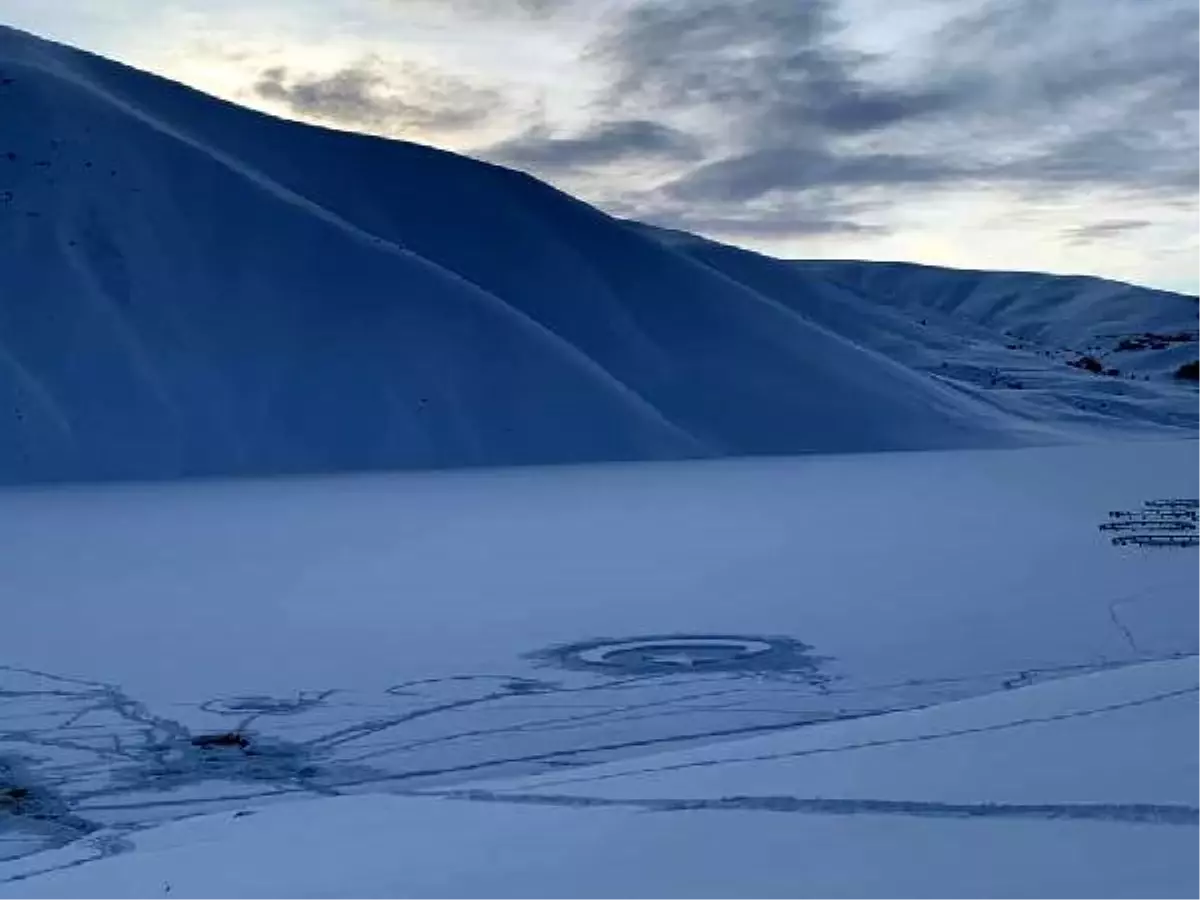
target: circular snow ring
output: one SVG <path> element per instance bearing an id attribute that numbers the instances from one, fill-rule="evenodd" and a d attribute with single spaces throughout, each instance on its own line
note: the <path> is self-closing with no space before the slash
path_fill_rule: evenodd
<path id="1" fill-rule="evenodd" d="M 667 634 L 618 639 L 599 639 L 557 646 L 534 653 L 531 657 L 544 663 L 571 669 L 595 671 L 613 675 L 655 675 L 722 672 L 816 672 L 823 660 L 811 654 L 809 646 L 790 638 L 717 634 Z"/>
<path id="2" fill-rule="evenodd" d="M 602 644 L 579 651 L 578 657 L 582 662 L 601 665 L 610 664 L 613 659 L 623 654 L 651 655 L 655 657 L 673 657 L 681 664 L 694 664 L 704 659 L 729 657 L 739 659 L 771 651 L 771 643 L 759 639 L 724 637 L 697 637 L 642 639 Z"/>
<path id="3" fill-rule="evenodd" d="M 223 715 L 256 716 L 285 716 L 300 713 L 321 704 L 329 692 L 315 693 L 303 693 L 284 698 L 279 698 L 260 695 L 222 698 L 208 701 L 200 706 L 204 711 Z"/>

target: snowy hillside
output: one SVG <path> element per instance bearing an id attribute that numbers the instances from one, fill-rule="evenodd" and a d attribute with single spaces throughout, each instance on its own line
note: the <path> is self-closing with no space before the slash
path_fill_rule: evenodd
<path id="1" fill-rule="evenodd" d="M 1049 276 L 1030 273 L 995 273 L 939 270 L 910 264 L 812 263 L 803 264 L 858 294 L 898 305 L 923 315 L 948 315 L 989 328 L 1023 345 L 1097 354 L 1121 374 L 1172 374 L 1179 364 L 1196 358 L 1197 298 L 1094 278 Z"/>
<path id="2" fill-rule="evenodd" d="M 1177 377 L 1180 367 L 1197 359 L 1198 298 L 1091 278 L 1019 273 L 970 272 L 896 263 L 844 262 L 796 262 L 788 264 L 690 235 L 635 225 L 646 234 L 837 333 L 882 352 L 894 361 L 958 389 L 1020 421 L 1056 423 L 1064 430 L 1117 431 L 1159 424 L 1194 430 L 1195 391 L 1162 389 L 1173 380 L 1177 389 L 1187 382 Z"/>
<path id="3" fill-rule="evenodd" d="M 524 175 L 440 151 L 278 121 L 87 54 L 0 28 L 0 466 L 0 482 L 133 478 L 839 451 L 998 447 L 1114 436 L 1164 437 L 1195 433 L 1195 391 L 1167 371 L 1195 350 L 1195 300 L 1123 287 L 1109 298 L 1094 282 L 835 264 L 795 264 L 663 237 L 662 233 L 613 219 Z M 1131 350 L 1116 377 L 1068 366 L 1100 339 L 1148 333 L 1191 336 L 1165 350 Z"/>
<path id="4" fill-rule="evenodd" d="M 1141 442 L 1070 447 L 250 481 L 131 487 L 9 488 L 0 497 L 7 607 L 0 635 L 0 896 L 1195 896 L 1197 872 L 1197 576 L 1195 547 L 1120 544 L 1130 534 L 1195 541 L 1196 442 Z"/>

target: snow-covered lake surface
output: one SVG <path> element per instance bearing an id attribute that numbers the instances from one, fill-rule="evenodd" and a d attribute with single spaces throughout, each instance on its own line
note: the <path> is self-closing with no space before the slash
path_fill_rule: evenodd
<path id="1" fill-rule="evenodd" d="M 1196 895 L 1197 887 L 1197 571 L 1195 547 L 1113 545 L 1113 537 L 1144 533 L 1184 535 L 1153 502 L 1198 496 L 1195 441 L 1069 447 L 58 489 L 10 489 L 0 495 L 6 605 L 0 652 L 0 887 L 4 895 L 844 895 Z M 1152 524 L 1111 530 L 1127 512 Z"/>

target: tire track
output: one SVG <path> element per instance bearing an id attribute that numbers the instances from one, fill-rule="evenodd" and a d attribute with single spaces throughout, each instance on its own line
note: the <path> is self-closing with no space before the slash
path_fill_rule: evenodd
<path id="1" fill-rule="evenodd" d="M 838 799 L 779 795 L 757 796 L 734 796 L 711 799 L 648 798 L 622 799 L 572 795 L 513 793 L 471 790 L 467 791 L 413 792 L 407 796 L 434 796 L 454 800 L 568 807 L 625 807 L 655 812 L 746 811 L 819 815 L 893 815 L 934 818 L 977 819 L 1030 819 L 1098 821 L 1186 826 L 1200 824 L 1200 808 L 1183 804 L 1103 803 L 1014 804 L 1008 803 L 952 803 L 932 801 L 879 799 Z"/>

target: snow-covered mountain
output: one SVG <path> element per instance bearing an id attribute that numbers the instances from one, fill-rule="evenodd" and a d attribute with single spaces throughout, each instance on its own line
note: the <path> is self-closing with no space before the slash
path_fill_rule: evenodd
<path id="1" fill-rule="evenodd" d="M 971 273 L 853 263 L 788 263 L 611 218 L 525 175 L 438 150 L 276 120 L 76 50 L 0 28 L 0 482 L 131 478 L 889 449 L 999 447 L 1115 434 L 1165 436 L 1195 431 L 1195 392 L 1169 375 L 1195 351 L 1196 299 L 1091 280 Z M 1067 365 L 1102 344 L 1146 335 L 1169 335 L 1169 346 L 1104 355 L 1105 376 Z"/>

